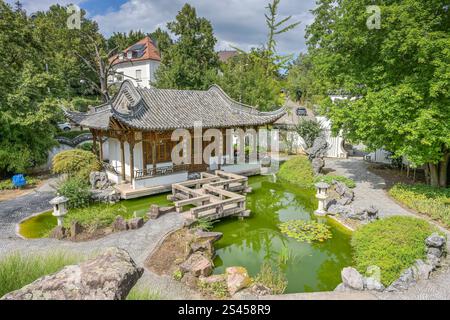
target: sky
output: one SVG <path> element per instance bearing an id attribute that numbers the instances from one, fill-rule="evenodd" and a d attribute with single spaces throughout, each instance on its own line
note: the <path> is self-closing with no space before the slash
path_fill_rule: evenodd
<path id="1" fill-rule="evenodd" d="M 20 0 L 28 14 L 41 10 L 45 10 L 51 5 L 57 3 L 64 5 L 75 3 L 88 12 L 88 17 L 98 22 L 100 30 L 107 38 L 114 32 L 127 32 L 132 29 L 147 32 L 152 32 L 158 27 L 165 29 L 167 22 L 174 20 L 177 13 L 187 1 L 197 9 L 197 15 L 206 18 L 211 21 L 218 41 L 217 50 L 230 50 L 233 46 L 244 50 L 248 50 L 253 47 L 259 46 L 265 42 L 267 30 L 264 17 L 265 7 L 270 0 Z M 285 54 L 297 54 L 306 50 L 304 35 L 306 26 L 312 22 L 313 18 L 310 10 L 314 8 L 316 0 L 281 0 L 279 11 L 280 19 L 287 16 L 292 15 L 292 22 L 302 22 L 297 28 L 278 37 L 278 52 Z M 16 0 L 8 0 L 12 4 Z"/>

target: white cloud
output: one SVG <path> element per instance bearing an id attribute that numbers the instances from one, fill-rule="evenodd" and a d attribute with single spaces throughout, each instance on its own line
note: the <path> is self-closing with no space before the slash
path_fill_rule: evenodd
<path id="1" fill-rule="evenodd" d="M 218 42 L 217 49 L 230 49 L 233 45 L 246 50 L 252 47 L 260 45 L 265 42 L 267 31 L 264 18 L 265 6 L 269 0 L 239 0 L 217 1 L 193 0 L 188 2 L 195 7 L 198 15 L 206 18 L 212 22 Z M 165 27 L 166 23 L 173 20 L 186 1 L 187 0 L 129 0 L 116 11 L 111 11 L 101 15 L 97 15 L 92 18 L 98 22 L 101 32 L 108 36 L 115 32 L 124 32 L 133 29 L 139 29 L 145 32 L 150 32 L 159 27 Z M 314 7 L 315 0 L 300 1 L 296 0 L 282 0 L 279 13 L 281 19 L 292 14 L 291 22 L 302 21 L 301 25 L 294 30 L 280 36 L 278 40 L 279 51 L 283 53 L 297 53 L 305 50 L 304 27 L 312 21 L 312 14 L 308 11 Z"/>
<path id="2" fill-rule="evenodd" d="M 264 18 L 265 8 L 269 0 L 218 0 L 214 1 L 206 0 L 129 0 L 117 9 L 109 9 L 102 14 L 98 14 L 92 17 L 99 25 L 101 32 L 107 36 L 115 32 L 127 32 L 132 29 L 150 32 L 159 27 L 165 28 L 167 22 L 173 20 L 178 12 L 187 1 L 196 8 L 198 15 L 206 18 L 212 22 L 216 36 L 218 40 L 217 49 L 229 49 L 233 46 L 246 50 L 265 43 L 267 31 Z M 282 35 L 278 39 L 278 50 L 282 53 L 298 53 L 306 49 L 305 40 L 305 26 L 312 22 L 312 16 L 309 11 L 315 6 L 315 0 L 281 0 L 279 15 L 280 19 L 292 14 L 291 22 L 302 21 L 301 25 L 294 30 Z M 89 2 L 94 0 L 22 0 L 24 7 L 29 13 L 46 9 L 51 5 L 57 3 L 64 5 L 71 3 L 83 6 L 83 2 Z M 8 0 L 10 4 L 16 0 Z"/>
<path id="3" fill-rule="evenodd" d="M 19 1 L 22 3 L 24 9 L 30 14 L 39 11 L 47 10 L 51 5 L 58 4 L 63 5 L 74 4 L 79 5 L 83 2 L 85 2 L 88 0 L 23 0 Z M 8 3 L 13 4 L 17 1 L 15 0 L 7 0 Z"/>

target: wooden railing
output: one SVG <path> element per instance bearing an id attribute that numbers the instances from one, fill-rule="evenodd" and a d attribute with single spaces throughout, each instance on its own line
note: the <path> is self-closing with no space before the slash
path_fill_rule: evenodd
<path id="1" fill-rule="evenodd" d="M 141 179 L 155 177 L 163 176 L 172 174 L 176 172 L 187 171 L 189 166 L 185 165 L 169 165 L 167 166 L 163 166 L 152 169 L 135 170 L 135 179 Z"/>

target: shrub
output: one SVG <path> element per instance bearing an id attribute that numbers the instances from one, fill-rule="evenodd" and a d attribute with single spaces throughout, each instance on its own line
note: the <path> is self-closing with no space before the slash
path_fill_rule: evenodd
<path id="1" fill-rule="evenodd" d="M 89 130 L 79 131 L 64 131 L 60 130 L 56 135 L 59 137 L 63 137 L 71 140 L 83 134 L 90 133 L 90 131 Z"/>
<path id="2" fill-rule="evenodd" d="M 69 227 L 72 222 L 78 221 L 85 228 L 93 230 L 106 227 L 111 225 L 119 214 L 124 217 L 127 216 L 127 209 L 122 205 L 114 205 L 102 204 L 90 207 L 69 211 L 67 215 L 64 220 L 64 226 Z"/>
<path id="3" fill-rule="evenodd" d="M 69 176 L 73 176 L 77 175 L 87 180 L 89 175 L 92 171 L 98 171 L 102 168 L 96 157 L 94 153 L 88 151 L 77 149 L 70 150 L 64 151 L 56 155 L 53 159 L 53 169 L 54 173 L 61 174 L 68 174 Z"/>
<path id="4" fill-rule="evenodd" d="M 42 255 L 32 255 L 26 256 L 16 253 L 11 254 L 5 257 L 0 260 L 0 297 L 12 291 L 17 290 L 45 275 L 51 274 L 60 270 L 65 266 L 79 263 L 84 259 L 82 256 L 60 252 L 53 253 Z"/>
<path id="5" fill-rule="evenodd" d="M 314 120 L 303 120 L 298 123 L 296 130 L 299 136 L 302 137 L 305 142 L 307 148 L 311 148 L 313 146 L 314 142 L 320 135 L 322 131 L 322 129 L 321 124 Z"/>
<path id="6" fill-rule="evenodd" d="M 201 218 L 191 225 L 191 228 L 197 228 L 206 231 L 210 231 L 213 229 L 215 221 L 211 221 Z"/>
<path id="7" fill-rule="evenodd" d="M 450 226 L 450 188 L 438 188 L 427 185 L 419 184 L 414 185 L 396 184 L 389 190 L 389 194 L 395 199 L 410 208 L 420 213 L 425 214 L 436 220 L 440 221 L 448 227 Z"/>
<path id="8" fill-rule="evenodd" d="M 70 102 L 73 109 L 78 110 L 76 111 L 84 112 L 88 111 L 88 106 L 96 106 L 101 104 L 101 100 L 95 97 L 90 99 L 85 97 L 75 97 Z"/>
<path id="9" fill-rule="evenodd" d="M 354 233 L 351 243 L 354 250 L 354 260 L 356 268 L 363 274 L 366 273 L 368 267 L 373 266 L 378 266 L 381 271 L 381 280 L 384 285 L 388 286 L 401 275 L 403 271 L 413 265 L 416 259 L 424 259 L 426 252 L 425 239 L 436 230 L 426 221 L 412 217 L 396 216 L 373 222 L 359 229 Z"/>
<path id="10" fill-rule="evenodd" d="M 79 149 L 92 152 L 93 150 L 93 143 L 91 142 L 87 142 L 85 143 L 84 143 L 78 146 L 78 150 Z"/>
<path id="11" fill-rule="evenodd" d="M 173 279 L 177 281 L 181 281 L 181 280 L 183 277 L 183 272 L 179 269 L 178 269 L 174 271 L 172 275 Z"/>
<path id="12" fill-rule="evenodd" d="M 62 183 L 58 188 L 58 193 L 68 198 L 69 199 L 68 206 L 70 208 L 80 208 L 88 206 L 90 202 L 91 196 L 90 188 L 87 182 L 82 178 L 78 176 L 74 176 L 69 178 Z"/>
<path id="13" fill-rule="evenodd" d="M 321 175 L 316 177 L 314 183 L 321 182 L 325 182 L 331 185 L 332 184 L 334 180 L 345 184 L 348 188 L 355 188 L 356 186 L 355 182 L 351 179 L 344 176 L 325 175 Z"/>
<path id="14" fill-rule="evenodd" d="M 278 173 L 278 176 L 280 179 L 290 183 L 295 184 L 301 187 L 308 188 L 313 187 L 314 181 L 314 173 L 311 164 L 306 156 L 297 156 L 282 164 Z"/>
<path id="15" fill-rule="evenodd" d="M 261 267 L 261 270 L 255 278 L 255 282 L 259 283 L 265 286 L 271 290 L 273 294 L 283 294 L 286 289 L 288 283 L 284 275 L 279 268 L 272 268 L 269 262 L 264 262 Z"/>

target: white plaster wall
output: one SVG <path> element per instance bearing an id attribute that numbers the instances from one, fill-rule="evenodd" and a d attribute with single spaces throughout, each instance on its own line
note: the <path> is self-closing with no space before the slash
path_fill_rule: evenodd
<path id="1" fill-rule="evenodd" d="M 347 158 L 348 154 L 343 147 L 344 139 L 341 134 L 335 137 L 332 135 L 331 128 L 331 121 L 325 117 L 318 116 L 316 119 L 321 125 L 324 131 L 325 136 L 329 146 L 326 156 L 333 158 Z"/>
<path id="2" fill-rule="evenodd" d="M 221 170 L 225 172 L 234 173 L 242 172 L 251 170 L 258 169 L 260 168 L 260 164 L 237 164 L 235 165 L 231 165 L 223 166 Z"/>
<path id="3" fill-rule="evenodd" d="M 131 80 L 135 86 L 138 86 L 148 88 L 150 87 L 152 82 L 156 80 L 155 74 L 160 64 L 161 63 L 157 61 L 150 60 L 146 61 L 140 61 L 131 63 L 129 62 L 120 63 L 114 68 L 116 72 L 123 72 L 124 76 L 124 80 Z M 141 81 L 135 80 L 136 76 L 136 70 L 141 70 Z"/>
<path id="4" fill-rule="evenodd" d="M 176 183 L 183 182 L 188 180 L 188 172 L 180 172 L 170 175 L 169 175 L 158 177 L 139 179 L 134 179 L 133 182 L 133 189 L 137 189 L 144 188 L 160 186 L 169 185 Z"/>
<path id="5" fill-rule="evenodd" d="M 108 151 L 110 163 L 118 172 L 121 172 L 120 151 L 120 143 L 118 139 L 113 138 L 109 138 L 108 140 L 109 148 L 108 146 Z"/>

